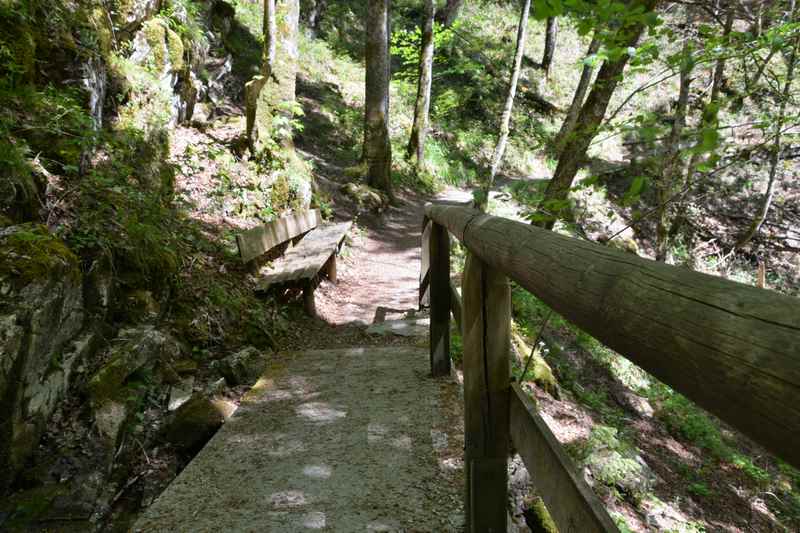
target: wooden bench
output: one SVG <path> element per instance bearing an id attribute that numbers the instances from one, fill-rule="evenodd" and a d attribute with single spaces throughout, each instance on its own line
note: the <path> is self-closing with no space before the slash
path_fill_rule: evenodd
<path id="1" fill-rule="evenodd" d="M 303 287 L 304 305 L 306 312 L 312 316 L 316 315 L 314 296 L 318 274 L 324 269 L 327 276 L 332 282 L 336 283 L 336 256 L 347 233 L 352 225 L 352 221 L 329 224 L 323 224 L 319 210 L 305 210 L 282 217 L 264 225 L 258 226 L 237 235 L 236 239 L 241 259 L 246 263 L 259 257 L 282 244 L 287 243 L 291 246 L 271 267 L 263 270 L 256 290 L 265 291 L 273 286 L 293 282 L 301 283 Z"/>

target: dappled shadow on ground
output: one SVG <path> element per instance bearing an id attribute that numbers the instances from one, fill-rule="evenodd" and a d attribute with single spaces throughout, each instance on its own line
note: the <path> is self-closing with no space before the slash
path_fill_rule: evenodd
<path id="1" fill-rule="evenodd" d="M 648 530 L 661 520 L 704 523 L 713 531 L 779 531 L 784 527 L 774 513 L 782 512 L 743 471 L 718 461 L 707 451 L 683 438 L 669 433 L 658 413 L 659 406 L 636 394 L 611 371 L 608 365 L 576 343 L 573 334 L 563 330 L 552 331 L 544 336 L 551 349 L 546 359 L 556 372 L 561 383 L 568 392 L 559 401 L 537 387 L 531 389 L 538 401 L 543 416 L 560 441 L 573 451 L 579 450 L 597 424 L 619 428 L 623 439 L 634 444 L 637 452 L 656 476 L 656 481 L 650 486 L 649 493 L 658 500 L 646 497 L 643 504 L 638 502 L 636 495 L 609 488 L 595 480 L 596 490 L 609 508 L 626 516 L 629 524 L 637 530 Z M 748 440 L 738 437 L 735 444 L 755 456 L 764 456 L 763 452 Z M 687 494 L 690 486 L 700 487 L 697 493 Z"/>
<path id="2" fill-rule="evenodd" d="M 346 103 L 338 86 L 329 82 L 315 81 L 299 76 L 297 80 L 297 93 L 299 102 L 303 105 L 304 116 L 302 120 L 303 130 L 294 137 L 297 147 L 314 155 L 324 167 L 333 165 L 342 168 L 355 164 L 360 154 L 361 128 L 347 128 L 352 125 L 342 123 L 361 115 L 362 111 Z M 356 125 L 361 123 L 356 120 Z"/>
<path id="3" fill-rule="evenodd" d="M 359 348 L 288 353 L 268 366 L 267 371 L 243 400 L 239 410 L 176 481 L 146 513 L 139 525 L 147 529 L 167 530 L 190 522 L 196 530 L 249 530 L 302 531 L 320 529 L 343 531 L 394 531 L 415 528 L 428 531 L 459 531 L 464 519 L 460 511 L 463 476 L 459 460 L 463 443 L 455 383 L 428 377 L 426 350 L 407 348 Z"/>

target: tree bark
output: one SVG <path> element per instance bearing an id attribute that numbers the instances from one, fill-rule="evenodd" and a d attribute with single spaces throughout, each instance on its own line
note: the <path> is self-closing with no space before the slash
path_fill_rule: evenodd
<path id="1" fill-rule="evenodd" d="M 569 109 L 554 142 L 554 147 L 556 154 L 560 156 L 566 141 L 577 123 L 578 116 L 585 99 L 594 71 L 594 67 L 588 64 L 584 64 L 580 80 Z M 597 53 L 601 42 L 595 33 L 584 58 L 588 58 Z"/>
<path id="2" fill-rule="evenodd" d="M 416 168 L 418 172 L 424 168 L 424 150 L 429 122 L 429 113 L 431 97 L 432 74 L 434 53 L 434 27 L 435 5 L 434 0 L 425 0 L 425 10 L 422 28 L 422 36 L 418 82 L 418 88 L 412 129 L 407 149 L 407 158 L 416 157 Z"/>
<path id="3" fill-rule="evenodd" d="M 524 52 L 531 0 L 524 0 L 518 26 L 516 48 L 507 97 L 501 119 L 498 140 L 492 158 L 489 178 L 478 206 L 481 210 L 485 210 L 488 200 L 488 196 L 503 158 L 510 130 L 510 123 Z"/>
<path id="4" fill-rule="evenodd" d="M 541 65 L 547 78 L 549 77 L 556 45 L 558 29 L 558 21 L 556 16 L 547 17 L 544 49 L 543 56 Z"/>
<path id="5" fill-rule="evenodd" d="M 724 54 L 717 59 L 714 70 L 711 90 L 709 98 L 703 109 L 700 131 L 716 125 L 718 113 L 718 104 L 724 78 L 726 60 Z M 703 154 L 695 151 L 690 158 L 684 181 L 684 187 L 687 191 L 691 188 L 698 167 L 703 159 Z M 685 201 L 679 201 L 677 208 L 677 215 L 669 231 L 669 235 L 675 236 L 686 221 Z M 730 6 L 723 29 L 723 39 L 727 45 L 734 24 L 736 11 L 734 7 Z"/>
<path id="6" fill-rule="evenodd" d="M 261 73 L 266 79 L 271 76 L 275 61 L 276 55 L 277 29 L 277 22 L 276 5 L 275 0 L 264 0 L 264 14 L 263 27 L 264 43 Z"/>
<path id="7" fill-rule="evenodd" d="M 621 78 L 629 57 L 626 53 L 618 59 L 604 62 L 585 103 L 582 107 L 578 119 L 578 126 L 565 144 L 555 172 L 545 191 L 544 204 L 546 208 L 550 205 L 556 204 L 547 220 L 542 222 L 542 226 L 551 230 L 555 223 L 555 218 L 563 216 L 565 211 L 561 202 L 566 201 L 575 176 L 584 162 L 589 145 L 594 138 L 602 122 L 610 100 Z M 622 47 L 636 47 L 645 28 L 644 22 L 638 21 L 619 29 L 618 36 Z M 639 4 L 647 11 L 652 11 L 658 0 L 644 0 Z"/>
<path id="8" fill-rule="evenodd" d="M 774 188 L 777 180 L 778 170 L 781 161 L 782 131 L 786 117 L 786 107 L 791 94 L 791 88 L 794 78 L 798 52 L 800 48 L 800 37 L 795 37 L 787 62 L 787 68 L 786 75 L 779 105 L 778 118 L 774 126 L 774 137 L 772 151 L 770 158 L 770 169 L 767 187 L 757 214 L 747 231 L 740 237 L 735 247 L 741 248 L 752 240 L 766 220 L 774 195 Z M 797 5 L 796 0 L 791 0 L 791 22 L 797 21 Z"/>
<path id="9" fill-rule="evenodd" d="M 691 46 L 688 38 L 683 45 L 683 61 L 680 72 L 679 96 L 671 130 L 663 157 L 663 165 L 660 179 L 656 186 L 656 199 L 657 203 L 656 220 L 656 260 L 662 262 L 666 261 L 669 245 L 669 202 L 674 192 L 675 184 L 682 173 L 680 147 L 681 137 L 685 125 L 691 81 L 691 76 L 694 64 L 690 56 L 691 52 Z M 691 27 L 691 22 L 687 26 Z"/>
<path id="10" fill-rule="evenodd" d="M 257 135 L 255 131 L 256 125 L 256 117 L 259 98 L 264 87 L 268 82 L 273 73 L 275 62 L 277 46 L 277 25 L 276 0 L 264 0 L 263 29 L 262 29 L 264 41 L 262 52 L 262 62 L 259 75 L 255 76 L 245 85 L 246 129 L 246 134 L 251 150 L 256 150 Z"/>
<path id="11" fill-rule="evenodd" d="M 306 17 L 306 21 L 309 32 L 312 36 L 316 36 L 319 32 L 322 16 L 326 6 L 326 0 L 309 0 L 309 5 Z"/>
<path id="12" fill-rule="evenodd" d="M 389 45 L 390 32 L 389 25 L 389 0 L 369 0 L 367 6 L 366 35 L 365 129 L 364 154 L 368 169 L 367 181 L 369 185 L 383 190 L 392 198 L 391 175 L 391 148 L 388 129 L 390 76 Z"/>
<path id="13" fill-rule="evenodd" d="M 445 6 L 436 14 L 436 21 L 443 25 L 446 28 L 451 27 L 457 18 L 464 3 L 464 0 L 447 0 Z"/>

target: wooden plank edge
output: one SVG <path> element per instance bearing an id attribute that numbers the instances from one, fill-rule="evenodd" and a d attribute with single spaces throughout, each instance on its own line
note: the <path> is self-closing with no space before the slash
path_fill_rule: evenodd
<path id="1" fill-rule="evenodd" d="M 518 384 L 512 384 L 512 392 L 510 400 L 510 427 L 512 441 L 530 474 L 531 480 L 560 531 L 601 532 L 620 532 L 602 503 L 585 481 L 574 469 L 571 461 L 545 422 L 538 414 L 535 406 Z"/>
<path id="2" fill-rule="evenodd" d="M 461 297 L 455 284 L 450 279 L 450 289 L 451 295 L 450 299 L 451 305 L 451 312 L 463 338 L 462 308 L 462 304 Z"/>

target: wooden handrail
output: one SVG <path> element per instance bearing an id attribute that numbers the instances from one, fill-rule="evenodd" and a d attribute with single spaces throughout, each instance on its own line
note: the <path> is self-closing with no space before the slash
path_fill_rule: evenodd
<path id="1" fill-rule="evenodd" d="M 800 468 L 800 299 L 637 257 L 601 245 L 578 240 L 507 219 L 486 215 L 465 207 L 430 204 L 426 206 L 426 216 L 458 238 L 469 251 L 528 290 L 571 322 L 792 464 Z"/>

